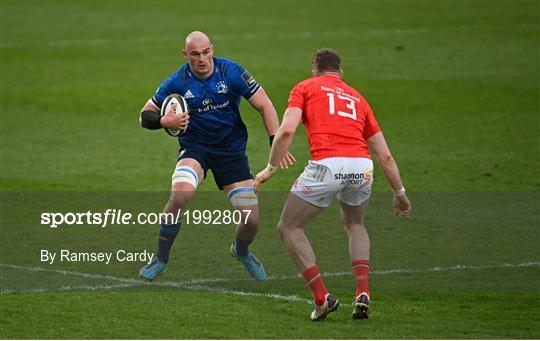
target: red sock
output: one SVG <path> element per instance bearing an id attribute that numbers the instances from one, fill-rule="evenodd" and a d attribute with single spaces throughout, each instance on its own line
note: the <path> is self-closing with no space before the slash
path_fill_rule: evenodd
<path id="1" fill-rule="evenodd" d="M 317 266 L 316 265 L 311 267 L 304 270 L 302 274 L 306 282 L 310 287 L 314 301 L 317 306 L 324 304 L 325 296 L 328 292 L 326 288 L 321 275 Z"/>
<path id="2" fill-rule="evenodd" d="M 352 263 L 352 270 L 356 278 L 356 291 L 355 298 L 363 292 L 364 292 L 370 295 L 369 286 L 369 271 L 370 265 L 369 260 L 353 260 Z"/>

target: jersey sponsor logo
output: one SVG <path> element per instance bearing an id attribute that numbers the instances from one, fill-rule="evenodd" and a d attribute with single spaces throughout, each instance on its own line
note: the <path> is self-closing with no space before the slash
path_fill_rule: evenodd
<path id="1" fill-rule="evenodd" d="M 208 99 L 204 99 L 202 102 L 203 105 L 207 105 L 211 103 L 212 103 L 212 99 L 210 98 L 206 98 Z"/>
<path id="2" fill-rule="evenodd" d="M 185 99 L 190 98 L 194 98 L 194 96 L 190 90 L 187 90 L 185 94 L 183 96 Z"/>
<path id="3" fill-rule="evenodd" d="M 228 93 L 228 88 L 225 82 L 223 81 L 219 81 L 216 85 L 217 93 L 225 94 Z"/>
<path id="4" fill-rule="evenodd" d="M 215 110 L 222 109 L 230 105 L 228 99 L 227 101 L 221 104 L 217 104 L 215 105 L 209 104 L 201 108 L 197 108 L 197 111 L 200 113 L 207 112 L 211 110 Z"/>
<path id="5" fill-rule="evenodd" d="M 337 173 L 335 174 L 334 175 L 334 180 L 342 180 L 341 183 L 342 185 L 351 184 L 360 184 L 364 178 L 365 175 L 362 173 Z"/>
<path id="6" fill-rule="evenodd" d="M 336 173 L 334 176 L 335 180 L 341 180 L 358 179 L 362 179 L 364 176 L 364 174 L 360 173 Z"/>
<path id="7" fill-rule="evenodd" d="M 251 87 L 258 83 L 255 80 L 247 70 L 241 75 L 242 78 L 249 87 Z"/>
<path id="8" fill-rule="evenodd" d="M 360 187 L 362 187 L 371 181 L 373 176 L 373 168 L 369 168 L 362 173 L 338 173 L 334 174 L 334 180 L 341 180 L 341 185 L 358 184 L 365 183 Z"/>

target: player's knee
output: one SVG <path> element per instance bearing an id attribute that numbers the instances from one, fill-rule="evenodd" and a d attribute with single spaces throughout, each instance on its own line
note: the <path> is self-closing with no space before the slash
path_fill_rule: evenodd
<path id="1" fill-rule="evenodd" d="M 259 226 L 259 218 L 257 213 L 253 211 L 249 210 L 243 210 L 242 215 L 241 213 L 242 218 L 242 222 L 246 225 L 254 229 L 258 230 Z"/>
<path id="2" fill-rule="evenodd" d="M 241 207 L 254 206 L 258 205 L 258 198 L 255 192 L 253 187 L 240 187 L 232 190 L 227 194 L 231 202 L 234 207 Z"/>
<path id="3" fill-rule="evenodd" d="M 189 200 L 185 195 L 183 195 L 179 192 L 173 192 L 169 200 L 167 207 L 165 211 L 170 212 L 175 212 L 179 210 L 181 210 L 185 207 Z"/>
<path id="4" fill-rule="evenodd" d="M 178 210 L 182 210 L 188 203 L 191 199 L 194 193 L 194 190 L 190 188 L 189 190 L 172 190 L 168 202 L 163 212 L 178 212 Z"/>
<path id="5" fill-rule="evenodd" d="M 282 239 L 283 239 L 285 231 L 284 232 L 284 228 L 283 226 L 280 221 L 280 223 L 278 223 L 277 227 L 277 231 L 278 233 L 281 238 Z"/>
<path id="6" fill-rule="evenodd" d="M 342 224 L 347 233 L 363 227 L 363 222 L 357 217 L 352 216 L 348 216 L 343 213 L 343 211 L 342 210 L 340 215 Z"/>
<path id="7" fill-rule="evenodd" d="M 288 232 L 290 232 L 290 228 L 287 227 L 284 223 L 282 219 L 280 219 L 277 226 L 277 230 L 281 238 L 284 239 Z"/>
<path id="8" fill-rule="evenodd" d="M 192 168 L 188 166 L 179 166 L 175 171 L 172 176 L 172 183 L 173 187 L 176 185 L 185 184 L 189 184 L 195 189 L 197 188 L 199 180 L 196 171 Z"/>
<path id="9" fill-rule="evenodd" d="M 348 233 L 360 233 L 364 231 L 365 229 L 363 225 L 359 223 L 350 223 L 345 225 L 345 228 Z"/>

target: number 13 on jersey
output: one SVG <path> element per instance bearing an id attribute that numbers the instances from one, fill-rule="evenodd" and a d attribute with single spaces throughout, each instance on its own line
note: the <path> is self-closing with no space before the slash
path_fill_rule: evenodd
<path id="1" fill-rule="evenodd" d="M 335 106 L 335 100 L 336 102 L 335 96 L 339 100 L 346 102 L 346 108 L 351 110 L 349 111 L 342 111 L 338 110 L 337 113 L 340 116 L 347 117 L 356 120 L 357 117 L 356 112 L 355 101 L 348 97 L 337 94 L 332 93 L 328 92 L 326 94 L 329 99 L 329 112 L 332 116 L 336 113 Z"/>

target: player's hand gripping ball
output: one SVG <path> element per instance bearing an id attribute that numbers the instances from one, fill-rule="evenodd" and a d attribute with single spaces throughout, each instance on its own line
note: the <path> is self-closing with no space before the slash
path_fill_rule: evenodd
<path id="1" fill-rule="evenodd" d="M 176 104 L 175 108 L 173 109 L 175 114 L 179 116 L 186 112 L 190 112 L 186 100 L 180 95 L 176 94 L 172 94 L 167 96 L 162 105 L 161 110 L 161 116 L 164 116 L 173 106 L 173 104 Z M 182 129 L 168 128 L 164 128 L 166 132 L 170 135 L 174 137 L 178 136 L 186 131 L 188 125 L 186 124 Z"/>

